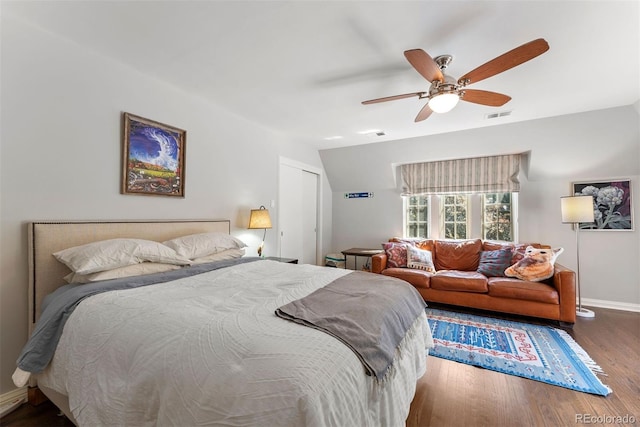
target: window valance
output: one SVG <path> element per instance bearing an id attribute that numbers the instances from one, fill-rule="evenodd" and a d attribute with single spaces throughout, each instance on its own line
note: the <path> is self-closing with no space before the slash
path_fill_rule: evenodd
<path id="1" fill-rule="evenodd" d="M 402 196 L 425 194 L 468 192 L 482 193 L 505 192 L 518 192 L 520 186 L 518 178 L 521 155 L 517 154 L 428 162 L 400 165 L 402 184 Z"/>

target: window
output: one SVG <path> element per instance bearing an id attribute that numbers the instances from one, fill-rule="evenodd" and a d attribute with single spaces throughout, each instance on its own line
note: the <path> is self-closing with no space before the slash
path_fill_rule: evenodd
<path id="1" fill-rule="evenodd" d="M 467 213 L 468 209 L 467 196 L 463 194 L 450 194 L 441 196 L 442 204 L 442 229 L 444 238 L 451 239 L 466 239 L 468 235 L 468 217 Z"/>
<path id="2" fill-rule="evenodd" d="M 402 195 L 411 199 L 403 204 L 405 208 L 405 233 L 407 237 L 422 237 L 424 232 L 428 238 L 466 239 L 477 238 L 496 240 L 517 241 L 517 193 L 520 187 L 518 177 L 522 154 L 508 154 L 504 155 L 403 164 L 397 167 L 402 189 Z M 430 206 L 440 206 L 426 216 L 426 223 L 421 223 L 420 206 Z"/>
<path id="3" fill-rule="evenodd" d="M 405 237 L 458 239 L 481 238 L 486 240 L 517 241 L 517 193 L 504 192 L 502 193 L 466 193 L 412 196 L 404 198 L 404 221 Z M 431 213 L 430 208 L 433 203 L 441 208 Z"/>
<path id="4" fill-rule="evenodd" d="M 427 238 L 429 235 L 429 224 L 428 220 L 429 216 L 429 196 L 414 196 L 405 198 L 405 237 L 416 237 Z"/>
<path id="5" fill-rule="evenodd" d="M 483 216 L 482 229 L 482 233 L 483 239 L 507 241 L 513 241 L 512 203 L 512 193 L 490 193 L 482 195 L 482 212 Z"/>

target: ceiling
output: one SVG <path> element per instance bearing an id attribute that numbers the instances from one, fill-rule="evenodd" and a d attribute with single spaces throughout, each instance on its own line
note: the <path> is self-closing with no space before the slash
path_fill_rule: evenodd
<path id="1" fill-rule="evenodd" d="M 324 149 L 421 136 L 633 104 L 640 98 L 640 2 L 636 1 L 190 1 L 1 1 L 2 12 L 31 23 L 189 92 L 198 95 L 238 115 L 320 149 Z M 420 47 L 433 57 L 448 53 L 454 58 L 446 73 L 456 78 L 503 53 L 536 38 L 546 38 L 551 50 L 513 69 L 469 87 L 508 94 L 513 100 L 498 108 L 462 102 L 450 113 L 433 115 L 422 123 L 413 121 L 425 101 L 413 98 L 364 106 L 362 100 L 428 90 L 429 85 L 404 58 L 403 51 Z M 509 111 L 512 115 L 488 120 L 486 114 Z M 373 130 L 385 132 L 380 137 Z"/>

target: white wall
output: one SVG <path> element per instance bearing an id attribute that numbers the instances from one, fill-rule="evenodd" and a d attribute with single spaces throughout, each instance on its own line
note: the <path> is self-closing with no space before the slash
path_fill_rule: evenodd
<path id="1" fill-rule="evenodd" d="M 575 178 L 575 181 L 583 181 L 621 177 L 631 179 L 635 231 L 580 231 L 580 270 L 582 299 L 610 301 L 621 307 L 631 303 L 640 306 L 640 279 L 637 266 L 640 259 L 640 228 L 638 212 L 640 212 L 640 175 L 612 175 L 604 176 L 595 174 L 588 177 Z M 566 249 L 558 259 L 559 263 L 575 270 L 577 265 L 576 256 L 576 234 L 571 224 L 561 224 L 560 197 L 570 195 L 570 182 L 562 179 L 539 182 L 526 182 L 519 197 L 520 215 L 520 229 L 521 241 L 538 241 Z"/>
<path id="2" fill-rule="evenodd" d="M 609 301 L 622 308 L 631 303 L 636 310 L 640 305 L 640 276 L 638 266 L 640 254 L 640 117 L 634 106 L 611 109 L 413 139 L 320 151 L 333 191 L 333 253 L 352 247 L 378 247 L 390 237 L 403 235 L 402 201 L 394 175 L 395 164 L 509 153 L 530 152 L 530 162 L 520 174 L 521 188 L 519 195 L 519 242 L 541 242 L 566 249 L 557 261 L 570 268 L 576 269 L 575 235 L 571 226 L 561 223 L 559 198 L 570 194 L 571 182 L 620 178 L 631 179 L 635 231 L 582 231 L 580 241 L 582 292 L 583 299 Z M 344 192 L 374 192 L 374 197 L 365 199 L 344 199 Z"/>
<path id="3" fill-rule="evenodd" d="M 2 15 L 1 34 L 1 206 L 0 243 L 1 247 L 0 298 L 0 395 L 15 388 L 10 378 L 18 355 L 27 338 L 27 270 L 26 221 L 49 219 L 230 219 L 233 234 L 249 243 L 246 253 L 254 255 L 263 234 L 247 229 L 249 210 L 278 199 L 278 160 L 281 155 L 323 169 L 317 151 L 284 139 L 281 135 L 230 114 L 198 97 L 187 94 L 125 66 L 95 54 L 77 45 Z M 120 195 L 121 115 L 123 111 L 135 114 L 187 130 L 185 199 L 124 195 Z M 325 219 L 323 241 L 328 248 L 331 243 L 331 191 L 325 177 L 323 200 Z M 266 252 L 275 254 L 277 247 L 276 233 L 267 233 Z M 271 211 L 275 228 L 278 216 L 276 208 Z"/>

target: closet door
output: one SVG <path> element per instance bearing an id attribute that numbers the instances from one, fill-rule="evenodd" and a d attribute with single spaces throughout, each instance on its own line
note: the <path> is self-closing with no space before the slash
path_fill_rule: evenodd
<path id="1" fill-rule="evenodd" d="M 316 264 L 317 257 L 316 253 L 317 241 L 318 175 L 295 166 L 281 163 L 279 176 L 279 219 L 278 223 L 279 231 L 279 256 L 286 258 L 293 258 L 298 259 L 299 263 Z"/>
<path id="2" fill-rule="evenodd" d="M 307 264 L 316 264 L 317 230 L 317 211 L 318 205 L 317 200 L 318 188 L 318 175 L 303 170 L 301 175 L 302 179 L 302 194 L 301 198 L 302 202 L 301 210 L 302 228 L 302 257 L 300 262 Z"/>
<path id="3" fill-rule="evenodd" d="M 302 245 L 301 204 L 300 196 L 302 192 L 301 170 L 291 166 L 280 163 L 279 204 L 279 220 L 278 222 L 280 257 L 291 258 L 296 258 L 302 264 Z"/>

